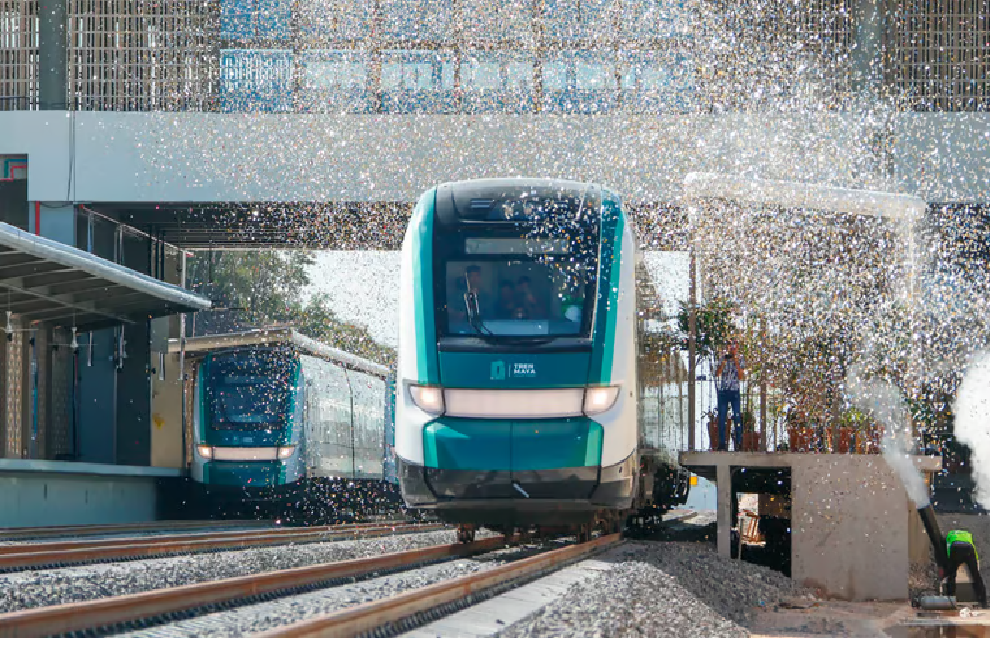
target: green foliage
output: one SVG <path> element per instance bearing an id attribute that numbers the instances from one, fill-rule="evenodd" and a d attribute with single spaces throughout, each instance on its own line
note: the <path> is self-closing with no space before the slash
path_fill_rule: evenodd
<path id="1" fill-rule="evenodd" d="M 727 345 L 734 331 L 731 319 L 731 314 L 734 308 L 730 301 L 723 299 L 714 299 L 706 304 L 698 307 L 696 314 L 696 353 L 699 359 L 714 356 L 717 351 Z M 685 336 L 689 334 L 689 315 L 690 307 L 687 302 L 681 302 L 678 317 L 678 324 L 681 331 Z"/>
<path id="2" fill-rule="evenodd" d="M 261 324 L 275 322 L 288 322 L 298 314 L 302 308 L 301 293 L 310 280 L 305 269 L 315 261 L 311 255 L 303 251 L 280 252 L 272 250 L 198 252 L 187 264 L 187 278 L 191 289 L 208 294 L 227 308 L 233 308 L 248 315 L 248 323 Z"/>
<path id="3" fill-rule="evenodd" d="M 861 429 L 866 427 L 872 422 L 872 418 L 866 413 L 854 407 L 849 407 L 840 414 L 839 419 L 839 426 L 847 428 L 857 428 Z"/>
<path id="4" fill-rule="evenodd" d="M 395 351 L 374 341 L 365 329 L 339 320 L 331 309 L 328 296 L 322 293 L 315 295 L 307 302 L 303 301 L 303 290 L 311 284 L 306 268 L 314 263 L 314 257 L 307 251 L 245 250 L 235 251 L 198 252 L 187 263 L 187 280 L 190 288 L 211 298 L 221 311 L 200 314 L 196 330 L 197 335 L 230 332 L 251 327 L 278 325 L 292 325 L 301 333 L 340 349 L 386 365 L 395 363 Z"/>
<path id="5" fill-rule="evenodd" d="M 385 365 L 393 364 L 396 359 L 396 353 L 392 348 L 378 344 L 370 337 L 365 329 L 339 320 L 331 310 L 328 297 L 324 292 L 313 296 L 307 305 L 298 316 L 295 325 L 300 332 L 341 349 Z"/>

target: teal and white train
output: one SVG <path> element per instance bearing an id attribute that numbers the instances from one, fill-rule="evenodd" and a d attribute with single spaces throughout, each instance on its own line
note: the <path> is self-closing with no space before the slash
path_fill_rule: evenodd
<path id="1" fill-rule="evenodd" d="M 399 338 L 395 431 L 396 469 L 407 506 L 430 510 L 445 520 L 468 525 L 586 525 L 598 520 L 615 527 L 620 517 L 645 506 L 668 506 L 686 499 L 687 477 L 666 457 L 659 461 L 641 449 L 637 340 L 636 240 L 617 195 L 598 185 L 539 179 L 497 179 L 445 183 L 423 194 L 415 207 L 402 246 Z"/>
<path id="2" fill-rule="evenodd" d="M 212 502 L 293 502 L 329 483 L 344 483 L 346 489 L 382 493 L 390 488 L 383 482 L 387 457 L 386 436 L 386 381 L 392 373 L 386 367 L 317 342 L 288 328 L 191 338 L 185 343 L 194 385 L 191 410 L 192 449 L 190 475 Z M 348 508 L 360 498 L 356 494 L 348 499 Z"/>

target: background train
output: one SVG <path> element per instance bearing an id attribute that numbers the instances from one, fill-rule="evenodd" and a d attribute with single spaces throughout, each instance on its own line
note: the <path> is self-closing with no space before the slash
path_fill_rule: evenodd
<path id="1" fill-rule="evenodd" d="M 479 524 L 495 527 L 567 525 L 588 531 L 595 522 L 615 530 L 630 513 L 650 515 L 686 501 L 690 482 L 671 452 L 643 443 L 638 369 L 637 268 L 641 266 L 633 230 L 616 195 L 598 185 L 536 179 L 497 179 L 446 183 L 426 192 L 415 206 L 402 247 L 395 441 L 396 468 L 405 503 L 461 525 L 465 534 Z"/>
<path id="2" fill-rule="evenodd" d="M 397 513 L 401 502 L 387 455 L 386 432 L 386 381 L 391 373 L 386 367 L 338 350 L 285 328 L 186 339 L 185 355 L 192 378 L 187 398 L 192 400 L 187 412 L 193 499 L 202 508 L 225 514 L 246 513 L 306 524 L 315 524 Z"/>

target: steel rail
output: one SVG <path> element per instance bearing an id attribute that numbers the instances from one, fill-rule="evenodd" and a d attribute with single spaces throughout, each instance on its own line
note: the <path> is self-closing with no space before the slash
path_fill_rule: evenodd
<path id="1" fill-rule="evenodd" d="M 0 542 L 23 538 L 32 539 L 37 538 L 121 533 L 146 531 L 153 532 L 179 530 L 186 529 L 190 530 L 213 527 L 218 528 L 240 527 L 251 528 L 276 528 L 272 521 L 168 521 L 132 523 L 53 526 L 6 528 L 0 528 Z"/>
<path id="2" fill-rule="evenodd" d="M 469 543 L 434 546 L 362 559 L 356 559 L 258 574 L 112 597 L 23 610 L 0 615 L 0 637 L 44 637 L 112 626 L 200 608 L 276 594 L 280 592 L 307 587 L 315 588 L 326 582 L 365 575 L 376 572 L 406 568 L 443 559 L 492 551 L 506 545 L 505 537 L 495 537 Z"/>
<path id="3" fill-rule="evenodd" d="M 196 532 L 181 534 L 166 534 L 147 536 L 133 536 L 118 538 L 84 539 L 67 541 L 48 541 L 37 543 L 18 543 L 7 545 L 0 545 L 0 555 L 80 549 L 129 545 L 218 539 L 216 540 L 256 537 L 284 537 L 304 536 L 316 533 L 326 533 L 335 534 L 364 529 L 388 528 L 398 530 L 406 528 L 417 529 L 417 524 L 408 522 L 394 523 L 375 522 L 354 524 L 248 530 L 241 530 L 206 532 Z"/>
<path id="4" fill-rule="evenodd" d="M 516 581 L 534 577 L 544 571 L 555 568 L 621 542 L 621 534 L 611 534 L 588 542 L 565 547 L 492 569 L 425 587 L 411 590 L 377 601 L 340 610 L 328 615 L 273 629 L 255 636 L 269 638 L 310 637 L 356 637 L 370 634 L 383 627 L 458 601 L 483 591 Z"/>
<path id="5" fill-rule="evenodd" d="M 222 539 L 173 539 L 144 541 L 129 539 L 130 543 L 116 544 L 101 544 L 58 550 L 39 550 L 0 554 L 0 571 L 22 570 L 31 567 L 43 567 L 100 562 L 110 560 L 141 558 L 153 556 L 279 545 L 294 543 L 346 540 L 377 537 L 401 533 L 443 530 L 443 524 L 424 525 L 395 528 L 391 526 L 378 526 L 331 532 L 327 531 L 309 532 L 294 534 L 270 534 L 244 535 Z M 19 549 L 26 546 L 12 546 Z"/>

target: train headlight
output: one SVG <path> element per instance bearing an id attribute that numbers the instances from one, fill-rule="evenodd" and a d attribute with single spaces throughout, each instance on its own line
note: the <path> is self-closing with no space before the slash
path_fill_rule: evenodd
<path id="1" fill-rule="evenodd" d="M 201 446 L 203 445 L 197 447 L 197 450 L 200 457 L 207 460 L 211 460 L 213 457 L 213 447 L 209 446 Z"/>
<path id="2" fill-rule="evenodd" d="M 437 387 L 418 386 L 412 385 L 409 389 L 413 401 L 417 407 L 428 413 L 438 415 L 442 415 L 444 411 L 443 393 L 441 388 Z"/>
<path id="3" fill-rule="evenodd" d="M 282 460 L 290 458 L 294 454 L 295 446 L 287 446 L 278 448 L 278 459 Z"/>
<path id="4" fill-rule="evenodd" d="M 616 402 L 620 389 L 617 385 L 607 387 L 590 387 L 586 389 L 583 409 L 585 415 L 594 415 L 603 413 L 610 409 Z"/>

